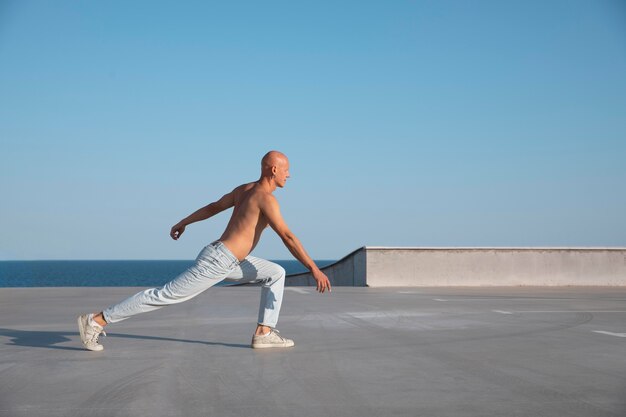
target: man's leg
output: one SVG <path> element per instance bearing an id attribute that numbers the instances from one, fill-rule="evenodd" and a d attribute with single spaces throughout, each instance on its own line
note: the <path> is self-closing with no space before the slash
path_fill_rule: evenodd
<path id="1" fill-rule="evenodd" d="M 166 284 L 162 287 L 144 290 L 116 304 L 109 307 L 97 315 L 86 315 L 79 317 L 79 328 L 83 343 L 89 350 L 102 350 L 102 346 L 98 344 L 98 335 L 103 332 L 104 325 L 121 321 L 137 314 L 155 310 L 165 306 L 186 301 L 196 296 L 224 279 L 237 267 L 238 261 L 231 253 L 218 245 L 211 244 L 206 246 L 199 254 L 194 265 Z M 105 319 L 105 324 L 99 321 Z"/>
<path id="2" fill-rule="evenodd" d="M 174 279 L 161 287 L 148 289 L 139 292 L 124 300 L 119 303 L 109 307 L 102 312 L 103 317 L 107 323 L 116 323 L 138 314 L 156 310 L 168 305 L 180 303 L 193 298 L 224 279 L 226 275 L 229 271 L 222 272 L 212 271 L 204 265 L 201 265 L 197 263 L 189 268 Z"/>
<path id="3" fill-rule="evenodd" d="M 275 263 L 259 258 L 248 256 L 245 260 L 240 263 L 238 267 L 230 273 L 226 280 L 241 282 L 261 283 L 262 286 L 257 325 L 252 345 L 254 347 L 273 347 L 282 346 L 284 347 L 293 346 L 293 341 L 286 339 L 279 335 L 275 328 L 278 321 L 283 296 L 285 276 L 286 274 L 284 268 Z M 269 339 L 259 344 L 254 341 L 259 337 L 265 336 Z"/>

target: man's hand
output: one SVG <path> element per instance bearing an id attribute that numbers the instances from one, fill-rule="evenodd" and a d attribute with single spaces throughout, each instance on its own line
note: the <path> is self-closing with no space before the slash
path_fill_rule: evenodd
<path id="1" fill-rule="evenodd" d="M 331 291 L 331 285 L 328 278 L 321 270 L 317 269 L 316 269 L 312 271 L 313 278 L 317 281 L 317 291 L 321 293 L 325 292 L 326 288 L 330 293 Z"/>
<path id="2" fill-rule="evenodd" d="M 177 240 L 183 233 L 185 229 L 185 225 L 183 225 L 180 223 L 178 223 L 171 228 L 170 235 L 172 239 Z"/>

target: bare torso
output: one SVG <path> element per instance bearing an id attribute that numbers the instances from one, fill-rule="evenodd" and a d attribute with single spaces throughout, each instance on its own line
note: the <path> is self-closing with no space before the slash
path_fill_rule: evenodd
<path id="1" fill-rule="evenodd" d="M 254 248 L 257 244 L 263 231 L 268 226 L 268 221 L 266 217 L 262 212 L 260 206 L 260 200 L 267 195 L 267 191 L 263 190 L 260 184 L 256 183 L 250 183 L 239 186 L 233 191 L 234 203 L 234 209 L 226 229 L 219 240 L 240 260 L 243 260 Z"/>

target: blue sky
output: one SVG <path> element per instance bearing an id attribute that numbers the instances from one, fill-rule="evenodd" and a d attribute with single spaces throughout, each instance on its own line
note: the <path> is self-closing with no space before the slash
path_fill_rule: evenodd
<path id="1" fill-rule="evenodd" d="M 260 157 L 272 148 L 290 156 L 292 176 L 285 189 L 276 191 L 285 219 L 314 259 L 336 259 L 361 246 L 626 246 L 626 7 L 622 1 L 461 1 L 169 2 L 149 1 L 63 2 L 3 0 L 0 4 L 0 259 L 193 259 L 204 245 L 219 237 L 228 219 L 227 213 L 189 227 L 179 242 L 168 237 L 170 227 L 191 212 L 216 199 L 239 183 L 258 179 Z M 292 258 L 274 233 L 268 230 L 254 254 L 273 259 Z"/>

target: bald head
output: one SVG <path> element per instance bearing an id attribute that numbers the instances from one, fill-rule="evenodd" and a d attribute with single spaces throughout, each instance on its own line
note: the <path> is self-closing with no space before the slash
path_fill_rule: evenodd
<path id="1" fill-rule="evenodd" d="M 271 151 L 264 155 L 261 162 L 262 166 L 263 171 L 264 170 L 273 166 L 277 166 L 282 163 L 286 163 L 287 159 L 286 155 L 278 151 Z"/>
<path id="2" fill-rule="evenodd" d="M 286 155 L 278 151 L 270 151 L 262 158 L 261 165 L 262 170 L 261 177 L 267 179 L 277 186 L 282 188 L 285 184 L 288 177 L 289 179 L 289 162 Z"/>

